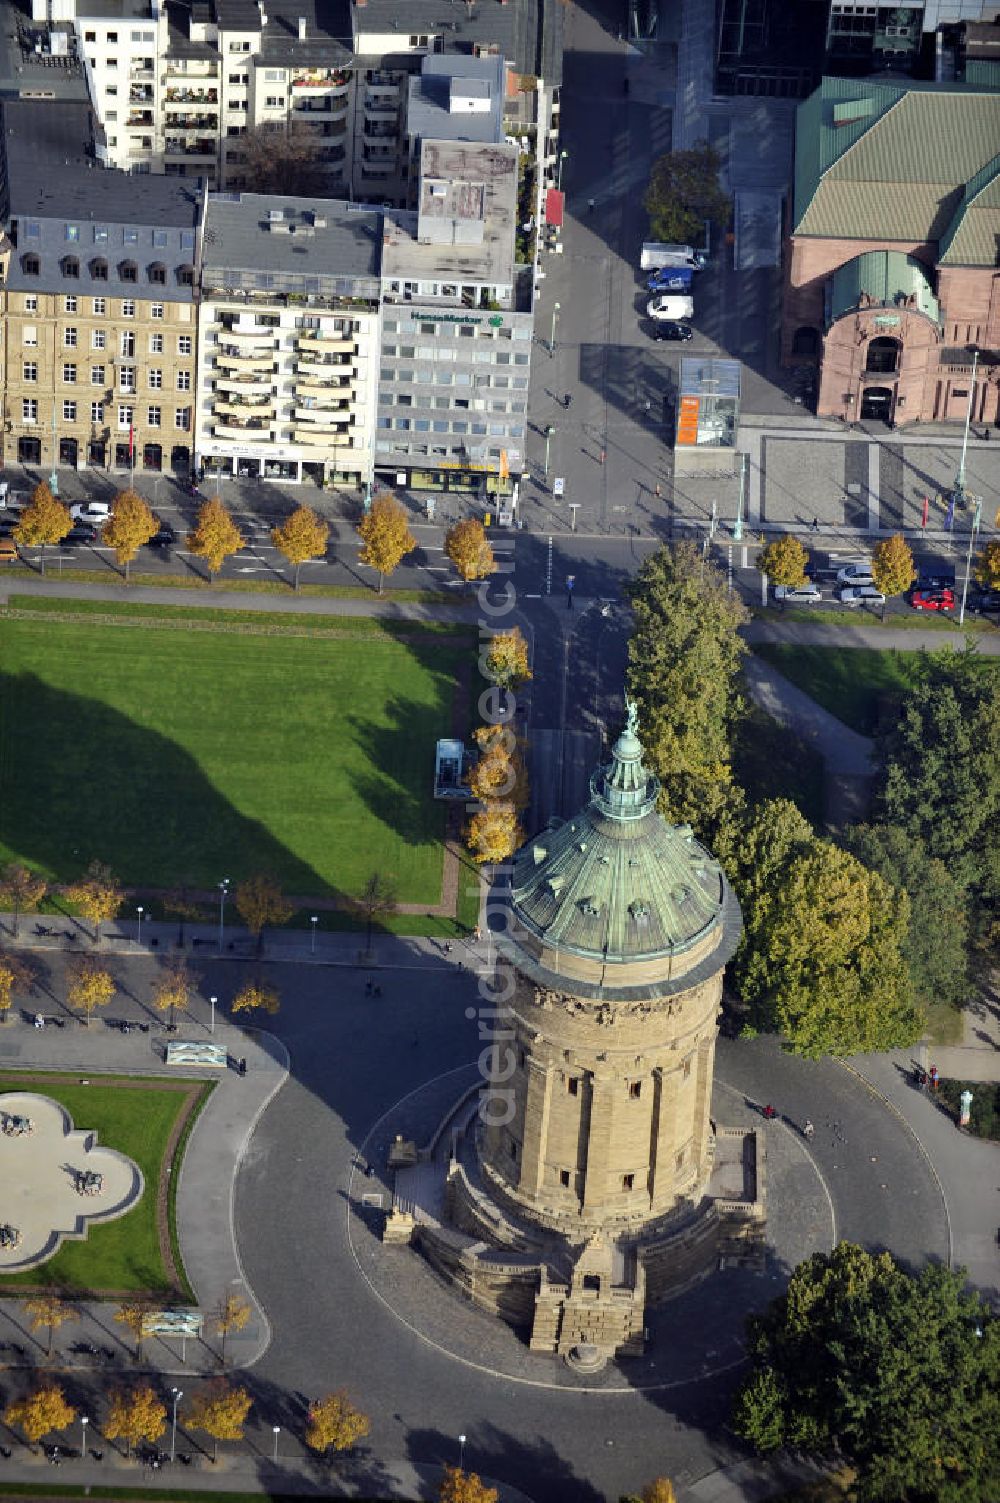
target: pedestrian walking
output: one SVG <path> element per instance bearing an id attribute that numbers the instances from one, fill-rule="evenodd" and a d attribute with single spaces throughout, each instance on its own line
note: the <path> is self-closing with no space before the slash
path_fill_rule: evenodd
<path id="1" fill-rule="evenodd" d="M 473 941 L 477 943 L 481 941 L 482 937 L 482 928 L 478 923 L 473 930 Z"/>
<path id="2" fill-rule="evenodd" d="M 595 205 L 595 199 L 591 197 L 588 201 L 588 212 L 593 212 Z"/>
<path id="3" fill-rule="evenodd" d="M 565 409 L 569 410 L 572 400 L 572 395 L 570 392 L 566 392 L 564 398 L 563 404 Z"/>
<path id="4" fill-rule="evenodd" d="M 452 945 L 450 941 L 446 941 L 444 945 L 444 953 L 448 956 L 452 950 Z"/>
<path id="5" fill-rule="evenodd" d="M 769 1103 L 763 1107 L 763 1115 L 766 1120 L 771 1120 L 777 1117 L 776 1109 Z"/>
<path id="6" fill-rule="evenodd" d="M 605 464 L 606 458 L 606 451 L 603 447 L 600 451 L 600 457 L 599 461 L 602 466 Z"/>
<path id="7" fill-rule="evenodd" d="M 936 1091 L 939 1083 L 939 1073 L 937 1067 L 933 1065 L 931 1065 L 929 1072 L 930 1083 L 932 1091 Z"/>
<path id="8" fill-rule="evenodd" d="M 817 533 L 819 529 L 819 521 L 818 517 L 814 517 L 811 526 L 811 530 L 813 533 Z"/>
<path id="9" fill-rule="evenodd" d="M 806 1119 L 802 1129 L 803 1135 L 807 1140 L 811 1140 L 814 1137 L 815 1129 L 810 1119 Z"/>
<path id="10" fill-rule="evenodd" d="M 660 499 L 661 496 L 661 486 L 659 482 L 657 482 L 654 489 L 655 491 L 655 496 Z"/>

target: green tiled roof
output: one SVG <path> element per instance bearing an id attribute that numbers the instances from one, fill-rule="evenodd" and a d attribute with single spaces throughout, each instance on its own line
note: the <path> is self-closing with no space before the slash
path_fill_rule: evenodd
<path id="1" fill-rule="evenodd" d="M 920 86 L 825 78 L 820 88 L 797 111 L 794 234 L 827 238 L 893 241 L 933 241 L 958 232 L 953 222 L 962 212 L 967 185 L 988 166 L 1000 137 L 1000 93 L 957 86 Z M 995 246 L 984 264 L 996 264 Z M 985 230 L 975 237 L 977 245 L 985 241 Z"/>
<path id="2" fill-rule="evenodd" d="M 695 840 L 689 826 L 670 826 L 656 810 L 659 781 L 645 770 L 633 716 L 613 750 L 611 762 L 591 778 L 591 802 L 578 816 L 528 842 L 515 856 L 512 883 L 513 908 L 519 920 L 553 947 L 610 963 L 682 953 L 720 924 L 729 891 L 718 863 Z"/>
<path id="3" fill-rule="evenodd" d="M 862 294 L 866 294 L 872 304 L 894 307 L 903 307 L 911 296 L 915 298 L 917 310 L 937 322 L 939 318 L 938 302 L 932 291 L 928 270 L 921 262 L 900 252 L 875 251 L 862 254 L 837 269 L 830 280 L 830 294 L 828 304 L 828 324 L 858 305 Z"/>
<path id="4" fill-rule="evenodd" d="M 1000 159 L 998 155 L 969 183 L 951 224 L 942 239 L 939 249 L 939 262 L 946 265 L 990 266 L 1000 264 Z"/>

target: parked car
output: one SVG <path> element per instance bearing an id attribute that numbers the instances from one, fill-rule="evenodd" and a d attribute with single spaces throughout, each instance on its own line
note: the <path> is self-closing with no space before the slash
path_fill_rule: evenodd
<path id="1" fill-rule="evenodd" d="M 9 563 L 16 562 L 19 556 L 17 548 L 12 538 L 3 536 L 0 540 L 0 563 Z"/>
<path id="2" fill-rule="evenodd" d="M 796 587 L 777 585 L 773 588 L 775 599 L 787 604 L 814 604 L 822 600 L 822 593 L 819 587 L 814 584 L 807 583 Z"/>
<path id="3" fill-rule="evenodd" d="M 690 341 L 693 336 L 693 331 L 690 325 L 670 320 L 653 322 L 651 326 L 651 335 L 654 340 L 681 341 Z"/>
<path id="4" fill-rule="evenodd" d="M 972 611 L 981 612 L 1000 612 L 1000 590 L 977 588 L 969 589 L 967 597 L 967 608 Z"/>
<path id="5" fill-rule="evenodd" d="M 861 586 L 869 586 L 873 584 L 873 580 L 870 563 L 864 562 L 856 562 L 840 568 L 837 573 L 837 582 L 842 585 Z"/>
<path id="6" fill-rule="evenodd" d="M 174 545 L 176 541 L 176 534 L 173 528 L 158 515 L 154 512 L 154 517 L 158 524 L 160 530 L 147 541 L 147 546 L 154 548 L 168 548 Z"/>
<path id="7" fill-rule="evenodd" d="M 685 293 L 690 293 L 692 285 L 693 272 L 691 268 L 665 267 L 655 271 L 647 280 L 647 289 L 652 293 L 678 292 Z"/>
<path id="8" fill-rule="evenodd" d="M 80 521 L 90 523 L 98 527 L 102 526 L 111 518 L 112 512 L 111 506 L 105 502 L 92 500 L 75 504 L 70 507 L 70 517 L 75 522 Z"/>
<path id="9" fill-rule="evenodd" d="M 693 299 L 689 296 L 665 294 L 648 299 L 646 309 L 647 315 L 654 320 L 668 320 L 673 321 L 691 319 L 694 314 Z"/>
<path id="10" fill-rule="evenodd" d="M 914 609 L 932 611 L 949 611 L 955 609 L 956 601 L 954 591 L 950 589 L 914 589 L 908 597 L 910 606 Z"/>
<path id="11" fill-rule="evenodd" d="M 845 586 L 840 589 L 839 596 L 841 603 L 849 606 L 870 605 L 885 605 L 886 596 L 871 585 L 858 585 L 856 586 Z"/>
<path id="12" fill-rule="evenodd" d="M 73 546 L 85 544 L 90 546 L 98 540 L 98 531 L 91 523 L 83 521 L 77 521 L 71 528 L 62 541 L 66 545 Z"/>

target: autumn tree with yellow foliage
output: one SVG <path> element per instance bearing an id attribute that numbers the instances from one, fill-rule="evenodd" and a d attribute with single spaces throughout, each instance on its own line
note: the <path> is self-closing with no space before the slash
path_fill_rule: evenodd
<path id="1" fill-rule="evenodd" d="M 34 1444 L 53 1431 L 63 1431 L 76 1417 L 77 1410 L 66 1401 L 62 1387 L 56 1382 L 45 1382 L 22 1399 L 9 1404 L 3 1414 L 4 1423 L 11 1427 L 19 1425 L 29 1443 Z"/>
<path id="2" fill-rule="evenodd" d="M 102 541 L 114 550 L 117 565 L 124 568 L 126 584 L 129 578 L 130 565 L 141 547 L 157 534 L 161 525 L 146 500 L 131 488 L 127 488 L 118 494 L 113 504 L 112 513 L 101 532 Z"/>
<path id="3" fill-rule="evenodd" d="M 995 590 L 1000 589 L 1000 538 L 995 538 L 988 541 L 977 556 L 973 576 L 982 587 Z M 1000 527 L 1000 521 L 996 524 Z"/>
<path id="4" fill-rule="evenodd" d="M 120 1305 L 114 1316 L 116 1322 L 123 1325 L 136 1339 L 136 1359 L 141 1359 L 144 1340 L 150 1332 L 153 1312 L 149 1306 L 138 1301 L 128 1300 Z"/>
<path id="5" fill-rule="evenodd" d="M 871 573 L 876 588 L 888 598 L 903 594 L 912 585 L 917 573 L 911 549 L 902 534 L 896 534 L 875 544 L 872 553 Z"/>
<path id="6" fill-rule="evenodd" d="M 25 1309 L 30 1321 L 30 1327 L 33 1332 L 42 1329 L 48 1330 L 47 1355 L 51 1355 L 55 1332 L 64 1324 L 81 1319 L 76 1309 L 56 1294 L 42 1294 L 25 1301 Z"/>
<path id="7" fill-rule="evenodd" d="M 186 1418 L 189 1426 L 206 1432 L 214 1440 L 213 1459 L 217 1459 L 219 1440 L 237 1441 L 243 1439 L 243 1427 L 252 1404 L 252 1399 L 244 1387 L 232 1385 L 220 1378 L 205 1383 L 196 1393 L 191 1401 Z"/>
<path id="8" fill-rule="evenodd" d="M 495 633 L 481 651 L 479 665 L 482 676 L 504 690 L 531 679 L 532 675 L 529 664 L 528 645 L 518 626 L 507 630 Z"/>
<path id="9" fill-rule="evenodd" d="M 230 513 L 218 495 L 203 502 L 198 512 L 195 527 L 186 539 L 191 554 L 204 559 L 210 579 L 219 571 L 225 559 L 243 547 L 245 541 Z"/>
<path id="10" fill-rule="evenodd" d="M 185 1011 L 188 1007 L 195 980 L 183 956 L 169 958 L 154 988 L 153 1004 L 159 1012 L 169 1012 L 169 1029 L 174 1030 L 176 1012 Z"/>
<path id="11" fill-rule="evenodd" d="M 21 513 L 12 535 L 19 546 L 40 547 L 41 573 L 45 574 L 45 550 L 48 545 L 58 544 L 70 531 L 73 525 L 69 509 L 54 496 L 48 483 L 41 480 L 34 489 L 29 503 Z"/>
<path id="12" fill-rule="evenodd" d="M 142 1382 L 131 1388 L 120 1388 L 112 1391 L 108 1418 L 103 1427 L 105 1436 L 110 1440 L 123 1439 L 126 1445 L 126 1456 L 130 1455 L 132 1446 L 140 1442 L 155 1443 L 166 1430 L 166 1407 L 149 1382 Z"/>
<path id="13" fill-rule="evenodd" d="M 14 861 L 6 864 L 0 873 L 0 902 L 10 907 L 14 915 L 14 939 L 19 938 L 21 914 L 35 911 L 48 891 L 48 883 L 46 879 L 20 862 Z"/>
<path id="14" fill-rule="evenodd" d="M 280 1009 L 280 996 L 277 990 L 267 986 L 260 979 L 247 982 L 232 1001 L 231 1010 L 234 1015 L 244 1011 L 253 1011 L 258 1010 L 274 1016 Z"/>
<path id="15" fill-rule="evenodd" d="M 364 544 L 358 556 L 361 563 L 378 571 L 378 593 L 382 595 L 384 578 L 393 572 L 405 555 L 415 549 L 416 542 L 409 530 L 405 509 L 392 495 L 382 494 L 375 497 L 369 511 L 360 521 L 357 530 Z"/>
<path id="16" fill-rule="evenodd" d="M 805 581 L 805 571 L 808 560 L 808 551 L 798 539 L 790 535 L 782 535 L 771 540 L 761 551 L 757 559 L 757 567 L 769 580 L 772 584 L 794 588 L 800 587 Z"/>
<path id="17" fill-rule="evenodd" d="M 474 796 L 484 803 L 492 801 L 510 801 L 518 811 L 526 808 L 529 801 L 528 784 L 523 745 L 509 728 L 501 725 L 488 725 L 477 728 L 473 736 L 480 749 L 478 759 L 470 774 L 470 787 Z"/>
<path id="18" fill-rule="evenodd" d="M 36 972 L 33 966 L 16 953 L 0 951 L 0 1022 L 6 1022 L 7 1015 L 12 1005 L 14 991 L 28 992 L 32 990 L 36 977 Z"/>
<path id="19" fill-rule="evenodd" d="M 462 1468 L 450 1465 L 445 1465 L 438 1495 L 439 1503 L 497 1503 L 498 1489 L 487 1486 L 476 1473 L 467 1473 Z"/>
<path id="20" fill-rule="evenodd" d="M 266 874 L 260 873 L 238 884 L 235 894 L 235 905 L 244 924 L 261 946 L 265 926 L 274 926 L 286 923 L 293 913 L 293 906 L 284 896 L 276 879 Z"/>
<path id="21" fill-rule="evenodd" d="M 512 804 L 495 802 L 490 803 L 471 817 L 467 832 L 467 845 L 476 864 L 498 863 L 507 860 L 524 841 L 524 833 Z"/>
<path id="22" fill-rule="evenodd" d="M 487 577 L 495 570 L 495 557 L 482 523 L 475 519 L 469 518 L 459 522 L 449 529 L 445 537 L 445 551 L 460 577 L 467 583 Z"/>
<path id="23" fill-rule="evenodd" d="M 301 505 L 271 531 L 272 544 L 292 563 L 294 571 L 293 588 L 298 591 L 301 565 L 309 560 L 325 556 L 330 532 L 329 524 L 307 505 Z"/>
<path id="24" fill-rule="evenodd" d="M 234 1294 L 229 1294 L 220 1303 L 214 1315 L 215 1328 L 221 1339 L 220 1354 L 220 1363 L 225 1364 L 226 1343 L 230 1333 L 237 1333 L 245 1328 L 251 1315 L 251 1306 L 247 1300 Z"/>
<path id="25" fill-rule="evenodd" d="M 87 1027 L 96 1008 L 106 1005 L 116 993 L 117 987 L 111 972 L 95 957 L 90 955 L 73 956 L 68 969 L 67 999 L 71 1006 L 84 1014 Z"/>
<path id="26" fill-rule="evenodd" d="M 371 1426 L 369 1418 L 352 1405 L 345 1391 L 341 1390 L 316 1400 L 309 1406 L 305 1440 L 310 1449 L 322 1455 L 332 1450 L 338 1452 L 349 1450 L 370 1433 Z"/>
<path id="27" fill-rule="evenodd" d="M 77 907 L 83 917 L 94 924 L 93 941 L 98 945 L 101 935 L 101 924 L 117 915 L 124 901 L 124 894 L 110 867 L 96 859 L 90 863 L 84 876 L 65 888 L 65 894 Z"/>

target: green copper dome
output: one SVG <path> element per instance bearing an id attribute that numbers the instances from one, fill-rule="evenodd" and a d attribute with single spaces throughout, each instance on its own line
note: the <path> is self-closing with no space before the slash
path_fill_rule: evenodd
<path id="1" fill-rule="evenodd" d="M 517 925 L 536 936 L 548 955 L 590 957 L 611 971 L 615 964 L 680 957 L 685 952 L 711 950 L 715 968 L 730 957 L 739 933 L 738 907 L 717 861 L 695 840 L 689 825 L 672 826 L 655 810 L 660 782 L 644 768 L 635 707 L 629 703 L 627 726 L 613 748 L 611 761 L 591 777 L 591 801 L 578 816 L 545 831 L 524 845 L 514 857 L 511 887 L 512 914 Z"/>

